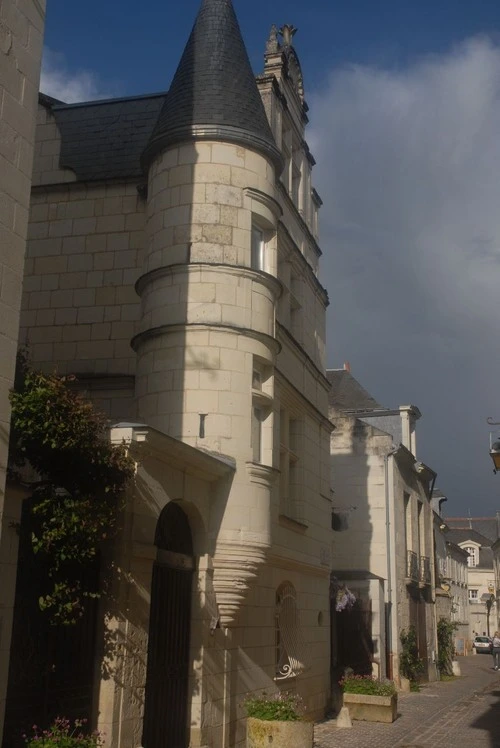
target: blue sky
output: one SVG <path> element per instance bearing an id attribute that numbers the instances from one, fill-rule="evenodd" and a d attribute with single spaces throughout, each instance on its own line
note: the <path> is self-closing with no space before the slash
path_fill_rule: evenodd
<path id="1" fill-rule="evenodd" d="M 299 30 L 294 42 L 303 66 L 311 123 L 307 136 L 317 161 L 314 180 L 325 202 L 321 217 L 322 279 L 331 297 L 328 319 L 328 365 L 336 369 L 349 359 L 354 376 L 382 403 L 390 408 L 414 402 L 424 414 L 418 430 L 418 456 L 438 472 L 437 484 L 449 497 L 447 514 L 487 514 L 500 509 L 500 475 L 494 477 L 488 451 L 488 415 L 500 422 L 500 347 L 498 343 L 498 298 L 500 286 L 500 7 L 498 0 L 308 0 L 234 0 L 254 70 L 261 71 L 264 46 L 271 24 L 293 23 Z M 46 56 L 42 82 L 46 93 L 68 100 L 147 93 L 167 89 L 198 9 L 198 0 L 175 2 L 150 0 L 138 15 L 136 0 L 89 0 L 85 3 L 49 0 L 46 33 Z"/>
<path id="2" fill-rule="evenodd" d="M 271 24 L 292 23 L 300 29 L 296 40 L 309 91 L 319 86 L 334 66 L 350 63 L 358 63 L 389 67 L 404 65 L 422 54 L 441 53 L 455 43 L 475 34 L 500 31 L 500 4 L 493 0 L 309 0 L 235 0 L 234 5 L 237 12 L 254 69 L 260 71 L 265 40 Z M 166 90 L 199 6 L 199 0 L 184 0 L 177 2 L 154 0 L 142 4 L 144 11 L 138 13 L 136 0 L 88 0 L 84 3 L 49 0 L 45 45 L 54 52 L 64 54 L 69 70 L 88 69 L 95 71 L 105 89 L 124 95 Z"/>

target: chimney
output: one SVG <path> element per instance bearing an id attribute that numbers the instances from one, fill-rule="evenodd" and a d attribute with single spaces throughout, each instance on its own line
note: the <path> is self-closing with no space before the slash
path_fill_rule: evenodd
<path id="1" fill-rule="evenodd" d="M 351 367 L 349 362 L 347 360 L 343 365 L 343 369 L 348 372 L 351 372 Z"/>

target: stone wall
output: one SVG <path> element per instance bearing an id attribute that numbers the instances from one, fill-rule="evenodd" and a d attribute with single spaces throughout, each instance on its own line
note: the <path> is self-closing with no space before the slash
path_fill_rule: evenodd
<path id="1" fill-rule="evenodd" d="M 2 734 L 5 692 L 6 687 L 17 552 L 17 537 L 10 524 L 19 518 L 20 500 L 12 498 L 13 506 L 8 505 L 5 496 L 5 486 L 10 414 L 8 394 L 13 382 L 19 325 L 19 317 L 32 171 L 36 105 L 39 81 L 45 16 L 45 0 L 1 0 L 0 5 L 0 519 L 0 653 L 0 735 Z"/>

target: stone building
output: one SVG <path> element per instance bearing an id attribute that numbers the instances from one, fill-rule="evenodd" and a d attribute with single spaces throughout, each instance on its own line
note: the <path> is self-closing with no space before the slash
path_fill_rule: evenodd
<path id="1" fill-rule="evenodd" d="M 18 514 L 19 499 L 12 490 L 6 497 L 5 489 L 9 434 L 10 410 L 8 395 L 13 383 L 18 338 L 22 283 L 28 221 L 37 100 L 40 72 L 45 14 L 45 0 L 1 0 L 0 5 L 0 578 L 2 582 L 0 586 L 0 735 L 2 734 L 6 681 L 11 632 L 15 576 L 15 552 L 13 548 L 10 525 Z"/>
<path id="2" fill-rule="evenodd" d="M 325 375 L 325 310 L 329 299 L 318 279 L 319 258 L 317 215 L 321 202 L 310 181 L 314 161 L 303 135 L 308 117 L 301 68 L 293 45 L 294 27 L 273 28 L 266 47 L 264 74 L 254 77 L 230 0 L 204 0 L 168 93 L 70 105 L 40 95 L 23 306 L 21 339 L 37 368 L 76 373 L 80 385 L 113 419 L 112 439 L 127 441 L 139 467 L 113 554 L 117 572 L 111 601 L 102 601 L 94 616 L 89 657 L 75 656 L 71 682 L 80 684 L 78 705 L 105 734 L 107 746 L 240 746 L 244 744 L 242 700 L 248 692 L 291 688 L 304 698 L 310 717 L 322 717 L 329 698 L 329 602 L 331 502 L 329 480 L 328 382 Z M 49 696 L 60 700 L 60 711 L 70 714 L 69 693 L 55 669 Z M 23 657 L 23 631 L 29 617 L 20 615 L 16 657 Z"/>
<path id="3" fill-rule="evenodd" d="M 462 518 L 446 518 L 446 522 L 450 529 L 446 538 L 468 553 L 467 563 L 468 614 L 469 628 L 471 638 L 488 632 L 493 633 L 499 624 L 498 613 L 498 587 L 497 572 L 494 561 L 495 553 L 493 549 L 498 538 L 498 518 Z"/>
<path id="4" fill-rule="evenodd" d="M 435 586 L 432 491 L 436 473 L 417 459 L 415 429 L 420 413 L 416 407 L 410 405 L 391 410 L 383 407 L 357 382 L 348 368 L 326 371 L 331 387 L 329 398 L 331 419 L 335 427 L 331 437 L 331 468 L 334 511 L 334 575 L 358 597 L 364 629 L 364 651 L 370 651 L 373 672 L 399 680 L 400 633 L 412 625 L 417 633 L 419 652 L 425 666 L 424 676 L 430 680 L 436 679 L 435 655 L 436 651 Z M 344 652 L 340 646 L 333 656 L 338 665 L 356 667 L 356 663 L 337 660 L 346 657 L 344 637 Z M 337 629 L 354 627 L 343 627 L 343 612 L 336 617 Z M 356 656 L 354 645 L 351 656 Z"/>

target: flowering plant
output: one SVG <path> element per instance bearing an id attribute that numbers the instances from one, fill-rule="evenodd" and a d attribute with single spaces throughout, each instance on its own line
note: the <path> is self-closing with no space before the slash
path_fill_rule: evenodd
<path id="1" fill-rule="evenodd" d="M 96 732 L 86 736 L 83 732 L 87 720 L 83 719 L 79 720 L 75 719 L 73 723 L 66 718 L 58 717 L 54 722 L 49 729 L 42 730 L 36 725 L 32 725 L 32 736 L 23 735 L 25 744 L 30 748 L 99 748 L 104 745 L 101 733 Z"/>
<path id="2" fill-rule="evenodd" d="M 336 593 L 335 600 L 335 608 L 338 613 L 344 610 L 349 610 L 353 607 L 356 602 L 356 597 L 345 585 L 341 585 L 338 589 Z"/>
<path id="3" fill-rule="evenodd" d="M 371 676 L 349 675 L 340 680 L 339 684 L 345 693 L 350 693 L 383 696 L 391 696 L 396 693 L 395 684 L 391 681 L 379 681 Z"/>
<path id="4" fill-rule="evenodd" d="M 264 691 L 261 697 L 251 696 L 247 697 L 243 705 L 247 713 L 247 716 L 266 721 L 297 721 L 302 719 L 305 709 L 301 697 L 296 694 L 284 693 L 275 693 L 268 697 Z"/>

